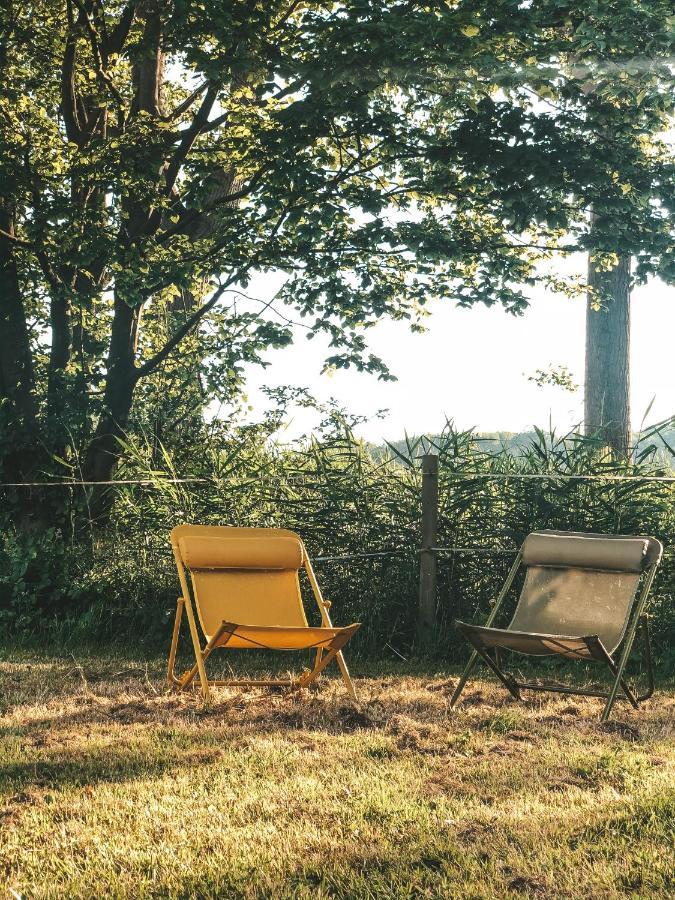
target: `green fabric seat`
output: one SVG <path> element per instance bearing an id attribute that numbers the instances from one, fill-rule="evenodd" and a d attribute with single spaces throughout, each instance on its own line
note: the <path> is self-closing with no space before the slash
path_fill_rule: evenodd
<path id="1" fill-rule="evenodd" d="M 642 617 L 647 596 L 664 548 L 657 539 L 648 537 L 553 531 L 533 532 L 526 538 L 488 621 L 482 626 L 457 621 L 456 626 L 475 650 L 453 696 L 452 705 L 456 703 L 478 657 L 482 658 L 514 696 L 519 697 L 520 688 L 551 689 L 538 684 L 520 682 L 503 671 L 500 663 L 502 650 L 533 656 L 560 656 L 573 659 L 597 660 L 606 663 L 615 677 L 602 718 L 607 720 L 620 686 L 634 705 L 651 694 L 653 686 L 646 619 Z M 623 680 L 623 671 L 639 624 L 645 633 L 650 688 L 647 695 L 638 698 Z M 522 566 L 526 569 L 525 579 L 511 622 L 503 629 L 491 625 Z M 566 692 L 605 696 L 598 692 L 559 687 Z M 624 646 L 619 664 L 611 656 L 623 642 Z"/>

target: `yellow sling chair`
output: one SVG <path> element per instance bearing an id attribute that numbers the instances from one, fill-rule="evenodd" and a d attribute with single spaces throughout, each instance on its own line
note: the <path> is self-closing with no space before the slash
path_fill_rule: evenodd
<path id="1" fill-rule="evenodd" d="M 178 600 L 168 665 L 168 685 L 180 690 L 187 687 L 198 674 L 204 699 L 209 700 L 209 687 L 213 685 L 264 686 L 282 685 L 297 689 L 309 686 L 333 659 L 337 660 L 347 690 L 354 699 L 356 694 L 341 650 L 361 624 L 339 628 L 333 627 L 329 614 L 330 603 L 323 598 L 304 544 L 298 535 L 288 530 L 265 528 L 240 528 L 225 526 L 180 525 L 171 531 L 171 541 L 183 594 Z M 296 679 L 252 680 L 207 680 L 205 663 L 215 648 L 232 648 L 289 650 L 316 650 L 314 667 Z M 180 677 L 175 676 L 175 660 L 182 614 L 185 608 L 196 659 L 194 665 Z M 304 568 L 321 614 L 322 627 L 310 627 L 306 618 L 300 589 L 299 571 Z M 205 647 L 201 647 L 194 606 L 206 641 Z M 189 588 L 186 572 L 190 573 L 192 593 Z"/>

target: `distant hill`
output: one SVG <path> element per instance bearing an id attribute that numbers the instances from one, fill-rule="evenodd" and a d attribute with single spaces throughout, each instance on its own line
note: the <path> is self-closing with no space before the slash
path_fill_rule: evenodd
<path id="1" fill-rule="evenodd" d="M 496 432 L 474 432 L 472 436 L 474 444 L 487 453 L 497 453 L 505 451 L 515 456 L 523 455 L 533 444 L 541 444 L 541 436 L 533 430 L 521 432 L 500 431 Z M 675 468 L 675 426 L 672 422 L 657 428 L 646 428 L 639 440 L 636 433 L 633 440 L 637 442 L 636 450 L 638 455 L 649 451 L 653 452 L 653 463 Z M 410 446 L 424 439 L 418 435 L 407 440 L 392 441 L 385 445 L 372 448 L 375 456 L 384 455 L 389 447 L 393 447 L 403 455 L 408 457 Z M 436 435 L 428 435 L 429 441 L 442 445 L 448 442 L 448 432 Z M 544 434 L 545 443 L 550 444 L 550 435 Z M 555 435 L 558 440 L 563 435 Z M 417 453 L 425 452 L 420 448 Z"/>

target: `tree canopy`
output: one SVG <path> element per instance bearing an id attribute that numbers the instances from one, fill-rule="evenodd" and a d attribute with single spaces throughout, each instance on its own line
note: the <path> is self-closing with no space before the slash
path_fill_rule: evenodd
<path id="1" fill-rule="evenodd" d="M 339 2 L 172 0 L 43 0 L 29 5 L 2 0 L 0 61 L 3 90 L 0 100 L 0 421 L 6 433 L 0 466 L 3 480 L 23 480 L 64 466 L 96 482 L 110 479 L 131 419 L 152 418 L 170 395 L 182 412 L 172 418 L 174 428 L 210 397 L 229 398 L 241 387 L 242 364 L 292 340 L 288 310 L 306 326 L 307 336 L 327 331 L 333 347 L 327 366 L 355 365 L 387 377 L 386 363 L 368 354 L 364 331 L 383 316 L 409 319 L 413 328 L 432 299 L 448 299 L 464 305 L 499 303 L 517 314 L 527 306 L 527 290 L 539 279 L 564 287 L 538 265 L 552 253 L 588 248 L 609 265 L 618 252 L 634 255 L 638 279 L 654 274 L 675 280 L 673 161 L 662 133 L 672 110 L 672 17 L 668 0 L 539 0 L 457 0 L 453 2 L 346 0 Z M 255 272 L 283 271 L 284 285 L 273 303 L 241 302 Z M 587 217 L 592 204 L 595 218 L 591 235 Z"/>

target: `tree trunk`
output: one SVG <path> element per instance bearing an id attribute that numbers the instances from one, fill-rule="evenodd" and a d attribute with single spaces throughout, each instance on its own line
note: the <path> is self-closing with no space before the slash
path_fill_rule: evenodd
<path id="1" fill-rule="evenodd" d="M 630 284 L 631 262 L 630 256 L 621 256 L 617 266 L 609 272 L 599 272 L 589 259 L 588 274 L 589 291 L 587 301 L 586 326 L 585 403 L 585 434 L 599 436 L 619 456 L 628 456 L 631 437 L 630 414 L 630 375 L 629 358 L 630 336 Z"/>
<path id="2" fill-rule="evenodd" d="M 36 411 L 33 368 L 29 334 L 13 246 L 10 239 L 0 237 L 0 400 L 4 401 L 1 420 L 8 433 L 2 438 L 3 450 L 2 456 L 3 478 L 10 481 L 22 481 L 35 461 Z M 5 204 L 0 201 L 0 229 L 11 236 L 14 232 L 13 217 Z"/>
<path id="3" fill-rule="evenodd" d="M 133 395 L 139 375 L 136 365 L 136 353 L 142 306 L 130 307 L 120 295 L 115 293 L 103 411 L 85 456 L 84 479 L 103 483 L 112 479 L 120 454 L 120 439 L 125 436 L 133 401 Z M 131 108 L 132 116 L 143 110 L 153 116 L 161 115 L 164 57 L 161 45 L 162 39 L 160 7 L 149 2 L 143 8 L 143 34 L 138 57 L 133 63 L 133 80 L 135 92 Z M 156 230 L 160 220 L 159 213 L 131 197 L 125 204 L 127 223 L 119 239 L 128 248 L 139 238 Z M 95 485 L 90 496 L 90 515 L 94 520 L 106 517 L 113 498 L 105 485 Z M 162 175 L 158 159 L 157 179 Z"/>
<path id="4" fill-rule="evenodd" d="M 125 436 L 133 399 L 133 394 L 138 378 L 138 373 L 135 363 L 141 308 L 128 306 L 117 294 L 114 303 L 114 309 L 104 402 L 104 409 L 85 457 L 84 479 L 103 483 L 111 479 L 121 452 L 119 440 Z M 106 512 L 109 506 L 105 486 L 96 486 L 91 493 L 90 508 L 92 518 L 96 519 Z"/>

